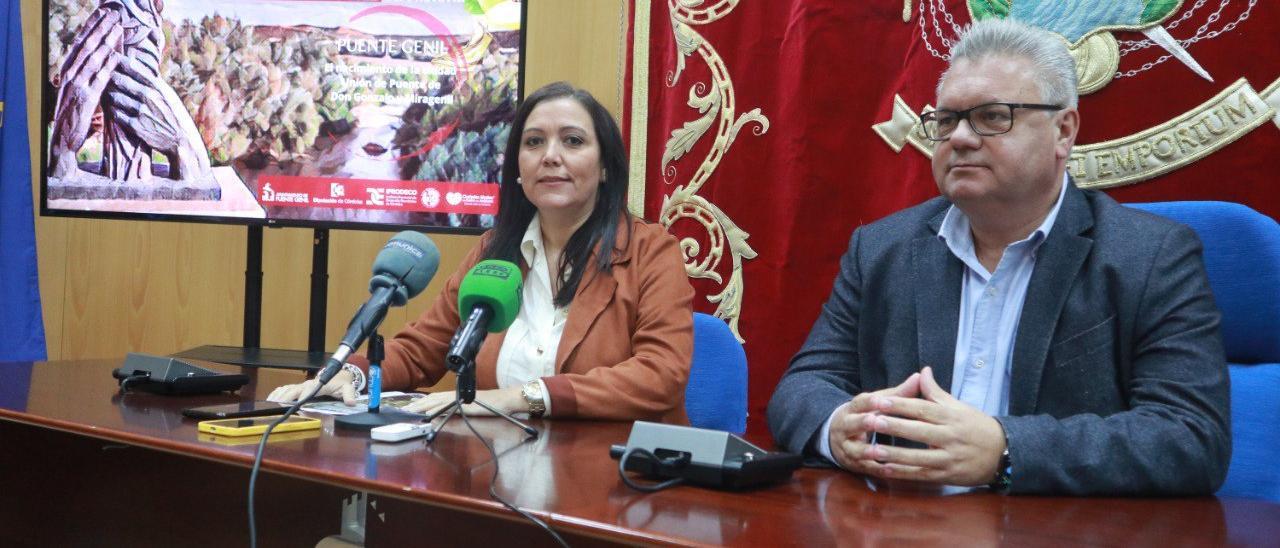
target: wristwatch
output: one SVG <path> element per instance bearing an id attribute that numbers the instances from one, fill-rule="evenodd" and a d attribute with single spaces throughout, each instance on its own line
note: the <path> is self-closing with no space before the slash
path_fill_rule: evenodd
<path id="1" fill-rule="evenodd" d="M 363 371 L 353 364 L 348 363 L 344 363 L 341 369 L 350 373 L 352 377 L 352 383 L 357 394 L 362 393 L 366 387 L 367 381 L 367 377 Z"/>
<path id="2" fill-rule="evenodd" d="M 1006 446 L 1001 456 L 995 476 L 988 485 L 989 488 L 992 492 L 1000 494 L 1008 494 L 1011 484 L 1012 467 L 1010 453 Z"/>
<path id="3" fill-rule="evenodd" d="M 538 418 L 544 415 L 546 411 L 546 406 L 541 383 L 537 380 L 533 380 L 523 385 L 521 394 L 529 406 L 529 415 L 533 418 Z"/>

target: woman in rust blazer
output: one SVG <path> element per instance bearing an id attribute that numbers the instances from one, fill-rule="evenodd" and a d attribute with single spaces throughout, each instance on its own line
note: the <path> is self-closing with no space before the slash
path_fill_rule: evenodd
<path id="1" fill-rule="evenodd" d="M 429 309 L 386 343 L 386 356 L 382 363 L 382 386 L 388 390 L 433 386 L 447 373 L 444 357 L 461 320 L 457 306 L 459 284 L 472 266 L 484 259 L 502 259 L 518 264 L 525 273 L 524 306 L 510 330 L 487 338 L 476 357 L 477 399 L 503 412 L 550 416 L 688 423 L 683 404 L 692 353 L 692 291 L 676 239 L 661 227 L 634 218 L 626 212 L 627 161 L 620 131 L 608 111 L 585 91 L 557 82 L 531 93 L 517 111 L 504 156 L 499 211 L 495 225 L 461 263 Z M 364 382 L 365 360 L 354 359 L 319 394 L 340 396 L 351 404 Z M 452 391 L 434 393 L 405 409 L 432 413 L 454 400 Z M 292 402 L 313 389 L 315 381 L 278 388 L 268 399 Z M 483 408 L 467 408 L 468 414 L 484 414 Z"/>

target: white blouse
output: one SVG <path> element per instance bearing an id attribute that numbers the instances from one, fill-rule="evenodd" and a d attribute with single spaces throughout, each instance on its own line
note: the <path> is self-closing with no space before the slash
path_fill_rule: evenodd
<path id="1" fill-rule="evenodd" d="M 523 282 L 522 304 L 516 319 L 508 329 L 498 355 L 496 366 L 498 388 L 520 387 L 532 380 L 537 380 L 541 385 L 548 417 L 553 412 L 547 388 L 541 378 L 555 374 L 556 353 L 566 324 L 569 309 L 555 307 L 546 254 L 540 228 L 539 216 L 535 213 L 520 244 L 521 254 L 530 268 Z"/>

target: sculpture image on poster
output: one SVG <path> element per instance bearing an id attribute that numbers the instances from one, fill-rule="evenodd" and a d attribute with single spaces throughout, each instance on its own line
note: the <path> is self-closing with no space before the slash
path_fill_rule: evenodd
<path id="1" fill-rule="evenodd" d="M 75 35 L 68 55 L 58 74 L 60 83 L 52 126 L 49 173 L 59 184 L 49 185 L 56 195 L 74 198 L 217 200 L 222 195 L 212 175 L 207 152 L 193 121 L 172 88 L 160 76 L 160 62 L 165 40 L 154 0 L 104 0 Z M 94 128 L 95 112 L 100 114 L 101 159 L 96 168 L 82 169 L 75 157 Z M 151 154 L 163 155 L 165 162 L 158 170 L 152 167 Z"/>
<path id="2" fill-rule="evenodd" d="M 493 224 L 502 154 L 519 94 L 521 2 L 512 0 L 389 0 L 375 3 L 339 0 L 300 3 L 293 0 L 48 0 L 48 37 L 45 206 L 52 211 L 85 211 L 310 222 L 482 229 Z"/>

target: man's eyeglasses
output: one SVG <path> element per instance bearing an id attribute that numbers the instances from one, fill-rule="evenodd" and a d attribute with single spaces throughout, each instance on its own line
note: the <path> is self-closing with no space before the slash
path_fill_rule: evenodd
<path id="1" fill-rule="evenodd" d="M 1015 109 L 1026 109 L 1056 111 L 1065 108 L 1057 105 L 995 102 L 978 105 L 962 111 L 944 110 L 935 110 L 919 115 L 926 138 L 932 141 L 947 141 L 959 125 L 961 120 L 969 120 L 970 128 L 977 134 L 983 136 L 992 136 L 1007 133 L 1012 129 Z"/>

